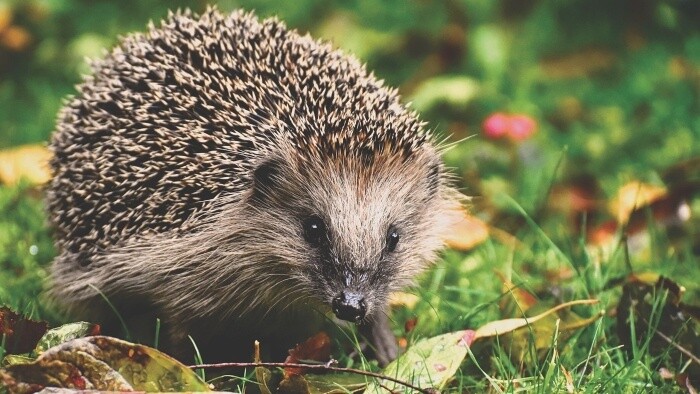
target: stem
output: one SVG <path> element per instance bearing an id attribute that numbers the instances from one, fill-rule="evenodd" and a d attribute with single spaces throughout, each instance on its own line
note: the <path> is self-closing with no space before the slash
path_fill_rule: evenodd
<path id="1" fill-rule="evenodd" d="M 233 362 L 229 363 L 201 364 L 187 366 L 192 369 L 200 368 L 204 369 L 211 368 L 244 368 L 253 367 L 279 367 L 283 368 L 288 367 L 328 371 L 352 373 L 390 381 L 404 386 L 420 392 L 424 394 L 433 394 L 434 390 L 421 388 L 404 381 L 384 375 L 378 373 L 370 372 L 352 368 L 337 367 L 321 364 L 305 364 L 295 363 L 273 362 L 246 362 L 238 363 Z"/>

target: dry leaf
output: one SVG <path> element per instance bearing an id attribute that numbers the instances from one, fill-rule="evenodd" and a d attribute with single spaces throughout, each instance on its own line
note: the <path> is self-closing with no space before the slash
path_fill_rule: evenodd
<path id="1" fill-rule="evenodd" d="M 12 20 L 12 14 L 11 10 L 9 6 L 5 4 L 0 4 L 0 32 L 4 31 L 7 27 L 9 27 Z"/>
<path id="2" fill-rule="evenodd" d="M 561 366 L 561 370 L 564 375 L 566 382 L 565 388 L 566 388 L 567 393 L 571 394 L 575 393 L 575 387 L 574 385 L 572 376 L 570 372 L 562 365 Z"/>
<path id="3" fill-rule="evenodd" d="M 389 301 L 389 305 L 392 307 L 398 307 L 403 306 L 409 309 L 413 309 L 420 299 L 417 295 L 409 293 L 403 292 L 394 292 L 390 294 Z"/>
<path id="4" fill-rule="evenodd" d="M 500 335 L 511 332 L 519 328 L 524 327 L 552 314 L 560 310 L 574 305 L 593 304 L 597 303 L 599 300 L 591 299 L 587 299 L 585 300 L 577 300 L 564 303 L 559 305 L 533 317 L 504 319 L 487 323 L 476 330 L 475 340 L 481 338 Z"/>
<path id="5" fill-rule="evenodd" d="M 3 346 L 6 352 L 12 354 L 27 353 L 31 352 L 38 342 L 46 332 L 48 328 L 48 323 L 41 321 L 35 321 L 20 315 L 6 307 L 0 307 L 0 339 L 4 339 Z"/>
<path id="6" fill-rule="evenodd" d="M 527 291 L 517 286 L 513 283 L 500 272 L 496 272 L 503 282 L 503 286 L 502 290 L 504 294 L 506 293 L 510 294 L 510 297 L 503 297 L 499 306 L 506 316 L 512 316 L 514 312 L 521 315 L 537 303 L 537 299 Z"/>
<path id="7" fill-rule="evenodd" d="M 680 370 L 686 362 L 690 361 L 686 370 L 692 381 L 700 381 L 700 359 L 697 355 L 700 351 L 700 319 L 696 314 L 699 307 L 685 304 L 682 300 L 685 289 L 683 286 L 663 276 L 650 273 L 629 276 L 623 287 L 623 293 L 617 309 L 617 326 L 618 336 L 628 351 L 633 348 L 635 341 L 638 345 L 644 341 L 652 356 L 667 355 L 674 368 Z M 665 293 L 666 297 L 663 303 L 656 301 Z M 653 334 L 652 338 L 646 339 L 650 329 Z"/>
<path id="8" fill-rule="evenodd" d="M 462 219 L 453 225 L 450 230 L 445 241 L 447 246 L 453 249 L 464 251 L 470 250 L 485 241 L 489 236 L 489 229 L 487 224 L 479 219 L 464 212 L 462 213 Z"/>
<path id="9" fill-rule="evenodd" d="M 76 339 L 48 349 L 34 362 L 9 366 L 3 371 L 7 376 L 2 377 L 4 381 L 9 381 L 14 386 L 9 388 L 9 392 L 17 392 L 28 385 L 40 389 L 47 387 L 69 388 L 82 390 L 87 389 L 117 391 L 210 391 L 209 386 L 198 377 L 193 371 L 174 359 L 154 349 L 109 337 L 95 336 Z"/>
<path id="10" fill-rule="evenodd" d="M 588 48 L 590 49 L 579 50 L 564 56 L 548 58 L 543 61 L 540 66 L 543 74 L 552 79 L 565 78 L 577 78 L 582 77 L 611 68 L 617 60 L 615 54 L 609 50 L 597 48 Z"/>
<path id="11" fill-rule="evenodd" d="M 634 181 L 626 184 L 619 189 L 617 195 L 610 204 L 609 209 L 612 214 L 616 216 L 618 223 L 627 223 L 632 212 L 636 209 L 650 204 L 666 195 L 667 191 L 665 188 Z"/>
<path id="12" fill-rule="evenodd" d="M 50 179 L 50 172 L 48 164 L 51 157 L 50 151 L 45 147 L 41 145 L 26 145 L 1 151 L 0 152 L 0 183 L 9 184 L 17 183 L 21 179 L 25 179 L 33 184 L 42 184 L 46 182 Z"/>
<path id="13" fill-rule="evenodd" d="M 29 32 L 22 27 L 16 26 L 10 26 L 3 31 L 0 35 L 0 44 L 6 48 L 13 51 L 20 51 L 26 48 L 31 41 L 31 36 Z"/>
<path id="14" fill-rule="evenodd" d="M 321 331 L 308 339 L 304 342 L 298 345 L 293 349 L 289 350 L 289 354 L 284 363 L 301 363 L 311 361 L 317 361 L 324 362 L 329 361 L 331 349 L 331 339 L 325 332 Z M 284 370 L 284 374 L 285 378 L 295 375 L 301 375 L 305 373 L 304 368 L 290 367 L 286 367 Z"/>

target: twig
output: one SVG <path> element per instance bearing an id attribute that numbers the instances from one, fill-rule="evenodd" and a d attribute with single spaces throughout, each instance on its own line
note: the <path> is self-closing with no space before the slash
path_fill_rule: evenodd
<path id="1" fill-rule="evenodd" d="M 700 366 L 700 358 L 694 355 L 688 350 L 679 345 L 671 338 L 667 336 L 657 329 L 654 333 L 664 340 L 670 345 L 674 347 L 682 353 L 689 357 L 692 360 Z"/>
<path id="2" fill-rule="evenodd" d="M 421 388 L 404 381 L 381 374 L 352 368 L 334 367 L 323 364 L 306 364 L 294 363 L 272 362 L 248 362 L 238 363 L 233 362 L 229 363 L 201 364 L 187 366 L 192 369 L 201 368 L 238 368 L 261 367 L 279 367 L 283 368 L 288 367 L 328 371 L 352 373 L 390 381 L 420 392 L 424 394 L 433 394 L 434 390 Z"/>

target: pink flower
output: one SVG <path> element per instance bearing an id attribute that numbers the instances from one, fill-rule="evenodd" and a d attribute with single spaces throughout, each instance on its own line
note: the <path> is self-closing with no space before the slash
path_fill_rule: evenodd
<path id="1" fill-rule="evenodd" d="M 498 139 L 506 135 L 508 131 L 509 127 L 509 119 L 508 115 L 500 112 L 498 112 L 491 115 L 484 121 L 482 126 L 484 130 L 486 136 L 492 139 Z"/>
<path id="2" fill-rule="evenodd" d="M 499 139 L 504 137 L 508 137 L 514 141 L 522 141 L 527 139 L 535 133 L 537 126 L 537 122 L 530 116 L 523 114 L 517 114 L 511 115 L 500 112 L 496 112 L 486 118 L 482 125 L 485 135 L 491 139 Z"/>
<path id="3" fill-rule="evenodd" d="M 520 141 L 527 139 L 535 132 L 537 126 L 536 121 L 527 115 L 518 114 L 510 117 L 510 122 L 509 135 L 513 140 Z"/>

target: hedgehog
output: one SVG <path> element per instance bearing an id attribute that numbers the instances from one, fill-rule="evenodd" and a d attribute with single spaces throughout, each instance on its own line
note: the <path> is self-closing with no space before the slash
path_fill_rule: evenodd
<path id="1" fill-rule="evenodd" d="M 176 355 L 187 354 L 194 340 L 205 359 L 234 357 L 238 348 L 246 356 L 257 338 L 265 348 L 283 352 L 330 321 L 355 323 L 382 364 L 398 356 L 388 314 L 388 295 L 413 284 L 415 277 L 437 257 L 459 201 L 441 156 L 442 144 L 411 109 L 401 102 L 397 90 L 385 86 L 357 59 L 287 27 L 276 18 L 260 20 L 252 13 L 241 11 L 226 14 L 209 7 L 200 16 L 188 10 L 171 13 L 157 26 L 150 22 L 146 33 L 130 34 L 102 58 L 91 62 L 92 70 L 61 110 L 50 144 L 52 177 L 45 197 L 58 253 L 51 267 L 50 294 L 70 315 L 112 326 L 142 327 L 161 319 L 162 344 Z"/>

